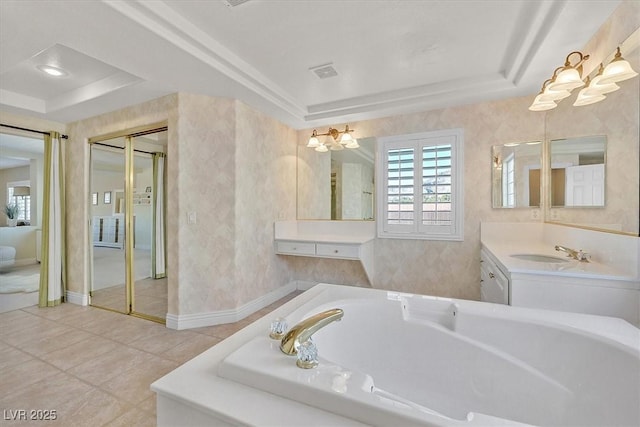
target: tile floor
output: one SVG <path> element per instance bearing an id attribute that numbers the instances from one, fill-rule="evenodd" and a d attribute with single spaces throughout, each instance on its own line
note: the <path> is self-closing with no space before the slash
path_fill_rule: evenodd
<path id="1" fill-rule="evenodd" d="M 0 314 L 0 425 L 9 426 L 35 425 L 42 426 L 155 426 L 155 395 L 149 388 L 152 382 L 299 294 L 295 292 L 237 323 L 180 331 L 168 329 L 161 324 L 92 307 L 83 307 L 67 303 L 51 308 L 30 307 Z M 57 420 L 53 421 L 16 421 L 12 419 L 23 414 L 19 410 L 26 410 L 25 416 L 29 419 L 31 410 L 55 411 Z"/>

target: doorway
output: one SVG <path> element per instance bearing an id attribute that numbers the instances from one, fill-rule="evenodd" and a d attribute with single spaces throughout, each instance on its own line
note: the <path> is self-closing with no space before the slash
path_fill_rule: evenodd
<path id="1" fill-rule="evenodd" d="M 38 304 L 41 254 L 41 221 L 43 196 L 44 140 L 40 137 L 25 136 L 22 132 L 8 133 L 3 130 L 0 134 L 0 197 L 2 209 L 0 216 L 0 313 L 14 310 Z M 11 210 L 11 219 L 8 210 Z"/>
<path id="2" fill-rule="evenodd" d="M 166 317 L 168 302 L 166 265 L 165 220 L 167 127 L 155 128 L 89 139 L 91 171 L 89 200 L 91 216 L 90 224 L 91 256 L 90 305 L 163 323 Z"/>

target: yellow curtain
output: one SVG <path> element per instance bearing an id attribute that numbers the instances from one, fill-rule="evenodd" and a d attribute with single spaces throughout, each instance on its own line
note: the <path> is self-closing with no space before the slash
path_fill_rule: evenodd
<path id="1" fill-rule="evenodd" d="M 50 132 L 45 138 L 43 199 L 42 222 L 42 253 L 39 298 L 39 307 L 45 307 L 59 305 L 65 298 L 66 276 L 64 213 L 64 167 L 60 134 L 56 132 Z"/>
<path id="2" fill-rule="evenodd" d="M 153 181 L 154 185 L 153 198 L 153 229 L 152 252 L 152 278 L 157 279 L 166 277 L 166 250 L 165 211 L 165 155 L 162 153 L 153 153 Z"/>

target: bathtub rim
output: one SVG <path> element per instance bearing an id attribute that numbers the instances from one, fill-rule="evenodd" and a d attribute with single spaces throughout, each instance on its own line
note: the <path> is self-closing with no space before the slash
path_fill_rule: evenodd
<path id="1" fill-rule="evenodd" d="M 229 425 L 267 425 L 298 426 L 302 416 L 318 425 L 364 426 L 365 424 L 315 407 L 281 397 L 222 378 L 217 375 L 218 364 L 228 355 L 252 339 L 266 333 L 272 319 L 276 317 L 286 317 L 292 325 L 298 321 L 313 307 L 324 305 L 322 298 L 339 299 L 387 299 L 389 295 L 410 296 L 415 294 L 375 289 L 366 289 L 321 283 L 289 301 L 262 318 L 242 329 L 151 384 L 151 390 L 157 394 L 158 400 L 167 399 Z M 603 317 L 585 314 L 557 312 L 548 310 L 530 309 L 492 304 L 494 312 L 507 317 L 509 309 L 517 309 L 519 313 L 539 319 L 544 315 L 545 322 L 562 324 L 585 333 L 603 336 L 628 348 L 631 332 L 640 333 L 636 327 L 621 319 L 608 318 L 608 322 L 602 322 Z M 485 307 L 487 303 L 447 298 L 440 299 L 458 302 L 470 307 L 480 304 Z M 162 425 L 163 409 L 157 405 L 158 425 Z M 611 324 L 616 324 L 621 333 L 613 334 Z M 253 409 L 248 412 L 245 403 L 250 401 Z M 282 413 L 288 414 L 288 418 L 283 419 Z M 243 399 L 236 398 L 240 393 Z M 428 298 L 439 298 L 419 295 Z"/>

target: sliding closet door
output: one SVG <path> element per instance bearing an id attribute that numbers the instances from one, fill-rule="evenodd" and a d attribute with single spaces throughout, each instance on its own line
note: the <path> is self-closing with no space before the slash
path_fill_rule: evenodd
<path id="1" fill-rule="evenodd" d="M 167 311 L 166 243 L 165 228 L 165 188 L 167 131 L 132 137 L 134 178 L 133 176 L 132 208 L 134 231 L 134 267 L 135 275 L 132 287 L 132 313 L 164 322 Z"/>
<path id="2" fill-rule="evenodd" d="M 167 136 L 166 127 L 156 127 L 129 133 L 120 133 L 118 137 L 98 137 L 90 139 L 91 149 L 91 164 L 92 264 L 91 305 L 141 317 L 164 323 L 167 311 L 166 232 L 166 168 Z"/>
<path id="3" fill-rule="evenodd" d="M 92 144 L 91 149 L 91 190 L 89 203 L 91 208 L 91 246 L 92 256 L 91 305 L 125 313 L 129 312 L 126 284 L 126 246 L 125 214 L 126 208 L 125 185 L 125 138 L 118 138 L 112 140 L 104 141 L 104 145 Z"/>

